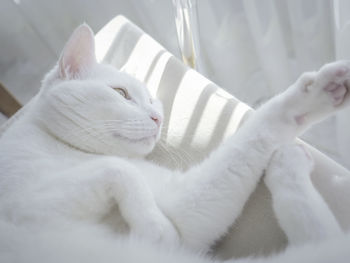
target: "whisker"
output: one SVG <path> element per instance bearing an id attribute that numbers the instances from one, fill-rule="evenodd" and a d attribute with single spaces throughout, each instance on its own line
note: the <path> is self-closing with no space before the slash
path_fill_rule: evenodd
<path id="1" fill-rule="evenodd" d="M 85 135 L 83 138 L 83 139 L 87 139 L 88 137 L 89 136 L 93 138 L 98 140 L 106 145 L 108 144 L 104 141 L 98 136 L 99 134 L 96 130 L 96 126 L 94 127 L 83 127 L 81 126 L 77 129 L 72 131 L 65 136 L 62 137 L 63 140 L 70 140 L 73 138 L 80 137 L 81 140 L 82 138 L 81 136 Z"/>

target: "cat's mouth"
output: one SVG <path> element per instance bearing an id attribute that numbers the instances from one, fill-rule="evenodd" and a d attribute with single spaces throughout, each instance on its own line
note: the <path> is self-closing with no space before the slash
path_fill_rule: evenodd
<path id="1" fill-rule="evenodd" d="M 142 137 L 138 138 L 132 138 L 125 136 L 122 135 L 118 133 L 113 133 L 114 138 L 115 137 L 131 143 L 142 143 L 146 142 L 155 141 L 157 138 L 157 134 L 149 136 Z"/>

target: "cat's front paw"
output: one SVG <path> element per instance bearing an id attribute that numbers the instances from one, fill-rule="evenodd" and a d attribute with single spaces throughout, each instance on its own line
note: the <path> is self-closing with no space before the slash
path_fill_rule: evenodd
<path id="1" fill-rule="evenodd" d="M 298 95 L 295 101 L 295 107 L 298 107 L 298 111 L 294 118 L 298 125 L 302 125 L 306 123 L 320 120 L 344 105 L 348 103 L 349 99 L 350 75 L 350 61 L 339 61 L 333 63 L 327 64 L 321 68 L 318 72 L 306 73 L 300 77 L 296 84 L 297 93 Z"/>
<path id="2" fill-rule="evenodd" d="M 138 226 L 138 227 L 131 230 L 131 234 L 153 242 L 158 243 L 173 244 L 177 244 L 179 240 L 179 236 L 177 230 L 169 220 L 164 216 L 155 217 L 150 220 L 145 220 L 142 225 Z"/>
<path id="3" fill-rule="evenodd" d="M 314 84 L 306 87 L 306 91 L 317 93 L 315 94 L 321 93 L 328 99 L 329 103 L 336 107 L 342 104 L 347 96 L 349 91 L 350 69 L 350 62 L 346 61 L 339 61 L 333 63 L 327 64 L 320 69 L 315 78 Z"/>
<path id="4" fill-rule="evenodd" d="M 269 167 L 266 171 L 265 181 L 266 185 L 270 188 L 275 188 L 282 184 L 291 186 L 297 184 L 302 184 L 306 181 L 310 181 L 310 174 L 313 169 L 314 164 L 313 159 L 311 155 L 307 149 L 303 145 L 297 144 L 289 144 L 281 147 L 274 153 L 270 161 Z"/>

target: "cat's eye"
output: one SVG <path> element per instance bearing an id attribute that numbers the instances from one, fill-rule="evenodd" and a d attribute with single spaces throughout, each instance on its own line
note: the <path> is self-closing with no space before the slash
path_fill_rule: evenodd
<path id="1" fill-rule="evenodd" d="M 127 91 L 128 90 L 126 90 L 122 88 L 116 87 L 111 87 L 116 91 L 122 96 L 126 99 L 129 100 L 131 99 Z"/>

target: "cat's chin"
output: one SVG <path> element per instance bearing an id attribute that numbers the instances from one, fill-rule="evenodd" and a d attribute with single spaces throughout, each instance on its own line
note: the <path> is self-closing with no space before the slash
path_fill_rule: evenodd
<path id="1" fill-rule="evenodd" d="M 75 141 L 74 143 L 66 141 L 62 141 L 63 143 L 80 150 L 89 153 L 108 155 L 122 156 L 127 157 L 143 157 L 147 155 L 154 149 L 155 145 L 158 140 L 160 135 L 158 134 L 142 138 L 136 138 L 138 139 L 124 137 L 124 136 L 113 134 L 113 139 L 110 139 L 108 144 L 104 143 L 101 144 L 99 143 L 92 145 L 91 143 L 88 148 L 84 143 L 78 143 Z"/>
<path id="2" fill-rule="evenodd" d="M 121 134 L 114 133 L 113 136 L 118 139 L 121 140 L 134 144 L 148 144 L 153 142 L 154 143 L 156 142 L 158 138 L 158 134 L 145 137 L 137 138 L 132 138 L 120 135 Z"/>
<path id="3" fill-rule="evenodd" d="M 120 149 L 121 148 L 124 150 L 123 153 L 118 153 L 118 155 L 122 154 L 122 155 L 126 154 L 130 157 L 137 156 L 145 156 L 151 152 L 154 149 L 155 145 L 159 138 L 158 134 L 146 137 L 140 138 L 129 138 L 118 134 L 114 134 L 113 136 L 118 142 L 118 146 L 122 146 L 120 147 L 116 147 L 116 149 Z"/>

